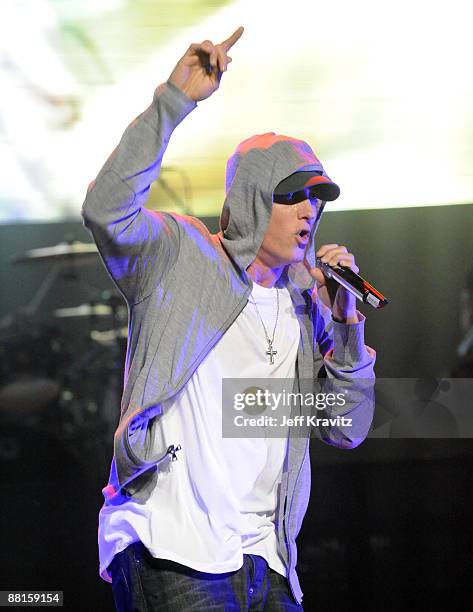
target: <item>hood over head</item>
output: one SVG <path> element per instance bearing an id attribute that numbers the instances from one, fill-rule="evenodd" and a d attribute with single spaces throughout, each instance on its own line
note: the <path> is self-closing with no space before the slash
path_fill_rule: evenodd
<path id="1" fill-rule="evenodd" d="M 263 241 L 271 216 L 274 189 L 285 178 L 297 171 L 321 171 L 323 176 L 329 178 L 319 160 L 309 145 L 304 141 L 271 132 L 250 137 L 239 144 L 227 163 L 226 180 L 226 196 L 220 217 L 221 241 L 229 255 L 241 270 L 246 270 L 254 260 Z M 312 286 L 313 282 L 301 262 L 289 265 L 288 275 L 295 277 L 298 285 Z M 313 268 L 315 264 L 311 235 L 305 257 Z"/>

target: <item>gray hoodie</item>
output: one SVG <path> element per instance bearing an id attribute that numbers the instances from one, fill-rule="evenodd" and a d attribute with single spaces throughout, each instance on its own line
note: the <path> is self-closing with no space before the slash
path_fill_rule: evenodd
<path id="1" fill-rule="evenodd" d="M 197 218 L 170 213 L 151 211 L 144 207 L 151 184 L 159 175 L 162 159 L 172 132 L 197 104 L 168 81 L 157 88 L 150 106 L 127 127 L 121 140 L 89 188 L 82 210 L 85 225 L 92 232 L 104 264 L 127 302 L 129 313 L 128 341 L 124 386 L 119 423 L 114 436 L 114 450 L 109 480 L 103 491 L 105 505 L 118 505 L 131 497 L 138 502 L 145 502 L 156 485 L 162 463 L 179 457 L 179 440 L 164 440 L 160 425 L 161 403 L 179 392 L 245 306 L 252 288 L 252 281 L 246 271 L 258 252 L 270 219 L 273 190 L 280 181 L 298 169 L 324 169 L 307 143 L 271 133 L 255 136 L 241 143 L 227 164 L 226 195 L 221 217 L 221 231 L 213 235 Z M 373 403 L 370 389 L 358 394 L 355 388 L 362 381 L 373 380 L 374 351 L 363 344 L 364 317 L 358 324 L 346 325 L 332 321 L 329 310 L 312 300 L 310 289 L 312 282 L 301 263 L 287 267 L 279 282 L 289 290 L 301 330 L 296 367 L 295 391 L 318 391 L 317 373 L 325 366 L 324 391 L 352 390 L 352 400 L 342 409 L 332 410 L 330 416 L 345 415 L 352 419 L 352 427 L 320 427 L 316 433 L 325 442 L 344 448 L 356 447 L 367 435 L 373 415 Z M 287 566 L 290 587 L 296 602 L 303 599 L 296 572 L 297 552 L 295 541 L 308 505 L 310 489 L 309 429 L 303 436 L 290 434 L 278 501 L 277 530 L 281 554 Z"/>

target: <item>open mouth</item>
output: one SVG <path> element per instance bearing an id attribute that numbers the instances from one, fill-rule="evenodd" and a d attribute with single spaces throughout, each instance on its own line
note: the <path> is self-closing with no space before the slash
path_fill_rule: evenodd
<path id="1" fill-rule="evenodd" d="M 304 246 L 308 244 L 310 233 L 308 230 L 301 230 L 300 232 L 296 234 L 296 239 L 299 244 Z"/>

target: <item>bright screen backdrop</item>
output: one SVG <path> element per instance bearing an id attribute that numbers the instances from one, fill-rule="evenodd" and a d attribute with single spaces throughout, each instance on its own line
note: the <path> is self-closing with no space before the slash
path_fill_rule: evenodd
<path id="1" fill-rule="evenodd" d="M 246 31 L 231 53 L 233 60 L 218 92 L 194 111 L 174 133 L 163 164 L 162 181 L 152 187 L 149 207 L 175 210 L 206 216 L 218 214 L 223 203 L 225 163 L 237 143 L 252 134 L 273 131 L 305 139 L 310 143 L 342 190 L 336 209 L 375 208 L 473 203 L 473 49 L 471 1 L 463 0 L 444 2 L 416 0 L 379 1 L 373 0 L 288 1 L 226 0 L 3 0 L 0 27 L 0 221 L 49 220 L 77 216 L 88 185 L 118 141 L 126 125 L 150 103 L 155 86 L 164 81 L 189 44 L 207 38 L 217 43 L 242 24 Z"/>

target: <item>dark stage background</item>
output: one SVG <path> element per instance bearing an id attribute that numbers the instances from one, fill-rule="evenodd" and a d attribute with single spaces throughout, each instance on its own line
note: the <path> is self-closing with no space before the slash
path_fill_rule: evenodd
<path id="1" fill-rule="evenodd" d="M 17 410 L 1 405 L 0 482 L 2 487 L 0 589 L 62 589 L 66 609 L 114 610 L 110 586 L 98 578 L 97 517 L 111 457 L 113 429 L 118 418 L 123 340 L 110 341 L 99 333 L 126 325 L 123 310 L 109 297 L 112 286 L 97 257 L 87 264 L 61 269 L 33 319 L 19 312 L 28 304 L 52 267 L 50 263 L 11 264 L 9 259 L 30 249 L 54 245 L 64 240 L 92 241 L 79 221 L 52 224 L 0 225 L 1 346 L 2 374 L 12 380 L 15 369 L 56 381 L 57 395 L 46 406 Z M 307 610 L 327 611 L 361 606 L 367 610 L 401 610 L 415 606 L 420 610 L 463 609 L 460 601 L 471 601 L 472 537 L 470 522 L 473 444 L 470 439 L 402 440 L 367 439 L 359 448 L 346 452 L 312 441 L 313 479 L 311 501 L 299 539 L 299 569 Z M 459 326 L 459 297 L 467 272 L 472 268 L 473 205 L 326 213 L 319 229 L 319 243 L 345 243 L 356 255 L 361 272 L 391 300 L 389 306 L 380 312 L 366 307 L 366 342 L 377 350 L 378 377 L 449 377 L 456 363 L 455 350 L 461 338 Z M 77 306 L 91 301 L 112 303 L 115 315 L 79 318 L 53 317 L 55 309 Z M 217 219 L 204 220 L 214 232 Z M 92 339 L 91 332 L 98 332 L 101 342 Z"/>

